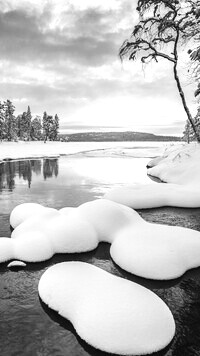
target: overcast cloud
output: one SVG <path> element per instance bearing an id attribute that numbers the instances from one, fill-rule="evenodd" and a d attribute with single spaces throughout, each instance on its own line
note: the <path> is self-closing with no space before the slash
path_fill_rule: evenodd
<path id="1" fill-rule="evenodd" d="M 123 41 L 130 35 L 133 25 L 137 18 L 137 14 L 135 10 L 136 0 L 54 0 L 40 1 L 24 0 L 20 1 L 10 0 L 0 0 L 0 67 L 1 71 L 0 84 L 1 100 L 10 99 L 15 103 L 17 113 L 21 113 L 30 105 L 33 114 L 42 115 L 45 110 L 50 114 L 59 113 L 61 130 L 67 132 L 93 130 L 126 130 L 145 131 L 163 134 L 181 134 L 186 120 L 171 72 L 169 64 L 165 64 L 161 61 L 159 65 L 151 65 L 143 72 L 140 63 L 121 63 L 118 57 L 118 50 Z M 192 96 L 188 96 L 192 105 Z M 189 94 L 189 87 L 185 89 Z"/>

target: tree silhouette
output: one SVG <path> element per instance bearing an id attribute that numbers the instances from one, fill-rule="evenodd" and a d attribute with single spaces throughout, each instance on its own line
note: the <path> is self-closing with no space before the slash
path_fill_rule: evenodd
<path id="1" fill-rule="evenodd" d="M 190 40 L 192 36 L 196 34 L 196 24 L 199 23 L 200 11 L 200 0 L 139 0 L 137 4 L 137 10 L 141 19 L 134 28 L 130 40 L 125 41 L 122 46 L 119 53 L 121 58 L 128 55 L 130 60 L 136 60 L 139 56 L 142 63 L 148 63 L 153 60 L 157 62 L 159 58 L 169 61 L 173 66 L 173 74 L 182 103 L 188 119 L 193 129 L 198 142 L 200 142 L 200 136 L 195 126 L 192 116 L 188 107 L 183 89 L 180 80 L 178 72 L 179 53 L 180 46 Z"/>

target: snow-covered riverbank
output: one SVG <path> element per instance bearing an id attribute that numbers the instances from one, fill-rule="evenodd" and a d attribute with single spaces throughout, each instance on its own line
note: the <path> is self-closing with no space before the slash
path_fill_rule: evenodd
<path id="1" fill-rule="evenodd" d="M 171 147 L 165 151 L 163 155 L 150 161 L 148 164 L 148 174 L 159 179 L 169 184 L 162 183 L 158 185 L 140 184 L 114 189 L 108 192 L 105 196 L 106 198 L 133 208 L 138 209 L 153 208 L 163 206 L 170 206 L 194 208 L 200 207 L 200 168 L 199 164 L 200 158 L 200 145 L 196 143 L 186 144 Z"/>
<path id="2" fill-rule="evenodd" d="M 190 185 L 196 185 L 200 186 L 200 164 L 199 166 L 200 158 L 200 144 L 196 143 L 188 144 L 181 146 L 175 146 L 168 149 L 160 158 L 154 159 L 149 162 L 148 174 L 152 175 L 157 177 L 163 181 L 169 183 L 183 184 Z"/>
<path id="3" fill-rule="evenodd" d="M 173 145 L 173 143 L 153 142 L 48 142 L 44 143 L 40 141 L 30 142 L 18 141 L 20 142 L 0 142 L 0 161 L 7 159 L 20 159 L 31 158 L 54 157 L 58 157 L 61 155 L 68 155 L 86 151 L 104 149 L 120 147 L 122 148 L 140 148 L 147 147 L 149 152 L 148 157 L 155 157 L 162 154 L 165 151 L 166 147 Z"/>

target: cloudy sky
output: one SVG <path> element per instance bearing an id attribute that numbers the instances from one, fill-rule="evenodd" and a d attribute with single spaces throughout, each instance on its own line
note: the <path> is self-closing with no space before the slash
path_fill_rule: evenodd
<path id="1" fill-rule="evenodd" d="M 8 98 L 14 102 L 17 114 L 26 110 L 29 104 L 33 115 L 42 115 L 45 110 L 52 115 L 58 114 L 60 119 L 61 132 L 92 131 L 100 131 L 129 130 L 149 132 L 160 134 L 181 135 L 186 118 L 172 76 L 171 65 L 162 61 L 158 64 L 150 65 L 144 70 L 139 62 L 129 62 L 121 63 L 118 57 L 119 48 L 124 40 L 130 35 L 132 27 L 137 20 L 136 5 L 136 0 L 0 0 L 0 46 L 1 50 L 0 61 L 0 99 L 4 100 Z M 187 78 L 184 74 L 182 78 L 186 84 L 185 88 L 190 105 L 194 106 L 191 89 Z"/>

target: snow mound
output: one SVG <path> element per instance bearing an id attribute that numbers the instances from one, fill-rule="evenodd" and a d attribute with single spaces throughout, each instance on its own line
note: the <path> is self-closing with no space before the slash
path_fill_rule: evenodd
<path id="1" fill-rule="evenodd" d="M 169 206 L 189 208 L 195 208 L 200 207 L 200 188 L 197 188 L 197 186 L 182 185 L 174 184 L 157 183 L 155 184 L 135 184 L 131 186 L 124 187 L 120 187 L 112 189 L 105 194 L 104 198 L 127 206 L 134 209 L 144 209 L 160 207 L 165 206 Z"/>
<path id="2" fill-rule="evenodd" d="M 200 207 L 200 166 L 198 163 L 200 160 L 200 145 L 196 144 L 190 144 L 192 145 L 180 146 L 171 148 L 165 152 L 163 156 L 150 161 L 148 165 L 148 174 L 168 183 L 152 184 L 136 184 L 132 186 L 113 189 L 106 193 L 104 197 L 110 200 L 126 205 L 135 209 L 142 209 L 159 207 L 164 206 L 170 206 L 190 208 L 195 208 Z"/>
<path id="3" fill-rule="evenodd" d="M 10 218 L 10 225 L 14 228 L 15 228 L 19 225 L 26 219 L 30 217 L 36 216 L 40 213 L 44 213 L 45 215 L 56 211 L 56 209 L 50 208 L 46 208 L 43 206 L 39 204 L 35 203 L 24 203 L 26 204 L 21 204 L 15 207 L 11 213 Z"/>
<path id="4" fill-rule="evenodd" d="M 197 231 L 180 227 L 170 226 L 143 222 L 143 224 L 127 227 L 118 234 L 111 246 L 110 253 L 115 263 L 125 270 L 133 274 L 146 278 L 162 280 L 166 280 L 180 277 L 182 275 L 189 269 L 200 266 L 200 233 Z"/>
<path id="5" fill-rule="evenodd" d="M 65 318 L 70 320 L 79 336 L 89 344 L 98 349 L 108 352 L 123 355 L 135 355 L 148 354 L 162 349 L 169 344 L 173 337 L 175 332 L 175 325 L 173 317 L 170 311 L 163 301 L 151 291 L 137 284 L 110 274 L 94 266 L 81 262 L 64 262 L 49 268 L 41 277 L 38 288 L 40 297 L 48 306 L 56 311 Z"/>
<path id="6" fill-rule="evenodd" d="M 111 255 L 113 259 L 120 267 L 129 272 L 145 278 L 158 279 L 171 279 L 181 276 L 186 270 L 200 266 L 200 233 L 196 231 L 189 229 L 149 223 L 143 220 L 137 212 L 123 205 L 105 199 L 101 199 L 83 204 L 76 208 L 64 208 L 59 211 L 55 209 L 51 209 L 43 207 L 38 208 L 36 213 L 32 205 L 24 204 L 14 209 L 11 216 L 15 224 L 19 219 L 24 220 L 13 230 L 11 238 L 0 238 L 0 263 L 13 259 L 29 262 L 37 262 L 46 260 L 50 258 L 56 253 L 79 253 L 93 250 L 98 246 L 99 242 L 104 241 L 111 244 Z"/>
<path id="7" fill-rule="evenodd" d="M 181 184 L 182 185 L 196 186 L 200 187 L 200 167 L 198 163 L 200 160 L 200 145 L 196 143 L 192 143 L 181 147 L 179 146 L 174 146 L 174 148 L 169 149 L 165 151 L 164 155 L 160 159 L 158 163 L 156 159 L 149 162 L 148 166 L 152 167 L 148 169 L 148 174 L 159 178 L 163 181 L 169 183 Z"/>
<path id="8" fill-rule="evenodd" d="M 7 266 L 8 268 L 12 268 L 25 267 L 26 265 L 24 262 L 15 260 L 15 261 L 10 262 Z"/>

